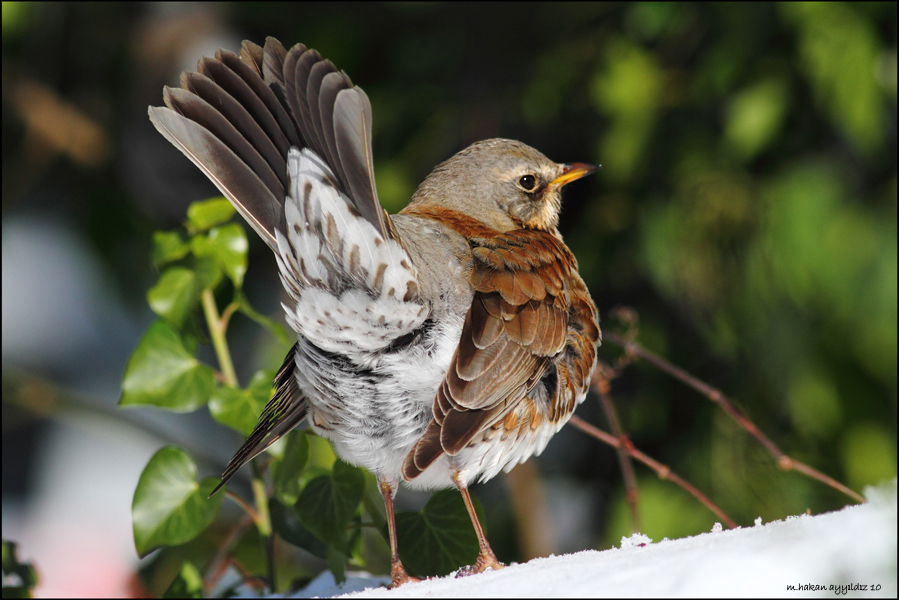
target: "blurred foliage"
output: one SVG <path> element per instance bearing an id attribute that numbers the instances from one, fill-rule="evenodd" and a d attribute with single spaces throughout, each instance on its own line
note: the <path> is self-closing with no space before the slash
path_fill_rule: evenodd
<path id="1" fill-rule="evenodd" d="M 50 211 L 73 220 L 102 252 L 126 296 L 139 304 L 153 277 L 145 267 L 151 231 L 181 221 L 188 202 L 214 194 L 202 175 L 151 129 L 145 106 L 161 103 L 161 85 L 176 85 L 178 71 L 222 45 L 236 50 L 244 37 L 261 43 L 267 35 L 315 47 L 364 87 L 373 104 L 376 171 L 381 202 L 391 211 L 398 210 L 434 165 L 475 140 L 497 136 L 522 139 L 556 160 L 602 162 L 603 171 L 567 190 L 561 228 L 604 317 L 613 305 L 630 304 L 641 314 L 641 342 L 732 396 L 755 422 L 788 452 L 857 489 L 896 476 L 897 306 L 896 3 L 710 4 L 675 3 L 483 5 L 423 4 L 282 5 L 3 4 L 3 217 L 18 211 Z M 634 443 L 697 484 L 741 523 L 838 508 L 847 501 L 830 490 L 776 469 L 765 455 L 708 402 L 642 364 L 618 381 L 612 391 Z M 602 490 L 596 547 L 608 547 L 630 531 L 619 518 L 623 496 L 613 453 L 595 444 L 543 468 L 562 468 Z M 644 487 L 643 526 L 655 539 L 712 527 L 713 518 L 703 508 L 680 500 L 681 491 L 649 482 Z M 271 298 L 275 263 L 262 245 L 252 241 L 247 294 Z M 606 343 L 599 358 L 612 361 L 618 351 Z M 279 314 L 273 298 L 266 314 Z"/>
<path id="2" fill-rule="evenodd" d="M 36 569 L 30 562 L 21 562 L 17 554 L 17 544 L 3 539 L 2 544 L 2 573 L 3 577 L 2 598 L 32 598 L 34 589 L 38 585 L 39 579 Z"/>

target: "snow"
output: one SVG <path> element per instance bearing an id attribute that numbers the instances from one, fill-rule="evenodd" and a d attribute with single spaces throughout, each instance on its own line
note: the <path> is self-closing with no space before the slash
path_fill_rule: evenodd
<path id="1" fill-rule="evenodd" d="M 453 597 L 592 597 L 625 596 L 732 597 L 760 596 L 797 597 L 819 596 L 897 597 L 897 497 L 895 479 L 891 484 L 866 490 L 867 503 L 816 516 L 802 515 L 764 524 L 758 519 L 753 527 L 725 530 L 716 524 L 710 532 L 687 538 L 654 542 L 641 533 L 622 539 L 621 547 L 603 551 L 587 551 L 538 559 L 473 576 L 436 578 L 390 590 L 383 587 L 388 578 L 352 574 L 343 586 L 336 587 L 330 573 L 323 574 L 302 591 L 304 597 L 343 594 L 358 598 Z"/>

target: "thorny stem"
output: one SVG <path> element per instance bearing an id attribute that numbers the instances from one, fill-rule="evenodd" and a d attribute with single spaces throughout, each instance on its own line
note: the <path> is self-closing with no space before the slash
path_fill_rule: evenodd
<path id="1" fill-rule="evenodd" d="M 622 431 L 616 410 L 610 396 L 611 379 L 618 375 L 605 367 L 601 362 L 594 370 L 592 381 L 592 387 L 599 394 L 602 407 L 613 436 L 618 439 L 620 443 L 616 448 L 618 459 L 626 489 L 626 498 L 631 515 L 632 530 L 636 532 L 641 530 L 638 506 L 638 490 L 632 461 L 627 448 L 629 444 L 626 437 Z"/>
<path id="2" fill-rule="evenodd" d="M 677 475 L 667 466 L 653 459 L 634 447 L 632 443 L 625 438 L 618 438 L 599 429 L 576 416 L 571 417 L 569 422 L 574 426 L 595 438 L 617 449 L 622 448 L 630 456 L 651 468 L 663 480 L 670 480 L 681 487 L 696 498 L 714 513 L 732 529 L 737 527 L 735 522 L 706 496 L 691 484 Z"/>
<path id="3" fill-rule="evenodd" d="M 641 358 L 701 393 L 720 407 L 745 430 L 758 440 L 774 458 L 778 467 L 784 471 L 795 470 L 821 482 L 843 493 L 859 503 L 865 503 L 864 498 L 846 486 L 806 464 L 787 455 L 765 435 L 721 392 L 682 369 L 677 367 L 631 340 L 613 333 L 605 333 L 604 338 L 622 347 L 628 355 Z"/>

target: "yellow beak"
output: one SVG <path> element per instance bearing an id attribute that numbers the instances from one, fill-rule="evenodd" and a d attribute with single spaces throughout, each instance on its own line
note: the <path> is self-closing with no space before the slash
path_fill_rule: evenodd
<path id="1" fill-rule="evenodd" d="M 585 163 L 573 163 L 564 165 L 564 169 L 562 174 L 550 182 L 550 186 L 560 187 L 592 173 L 598 169 L 598 166 Z"/>

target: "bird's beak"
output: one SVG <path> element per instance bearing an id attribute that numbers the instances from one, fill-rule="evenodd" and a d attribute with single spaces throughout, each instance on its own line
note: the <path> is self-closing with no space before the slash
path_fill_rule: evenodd
<path id="1" fill-rule="evenodd" d="M 592 173 L 598 169 L 598 166 L 584 163 L 572 163 L 563 165 L 563 173 L 559 176 L 550 182 L 550 186 L 559 187 L 563 186 L 569 183 Z"/>

